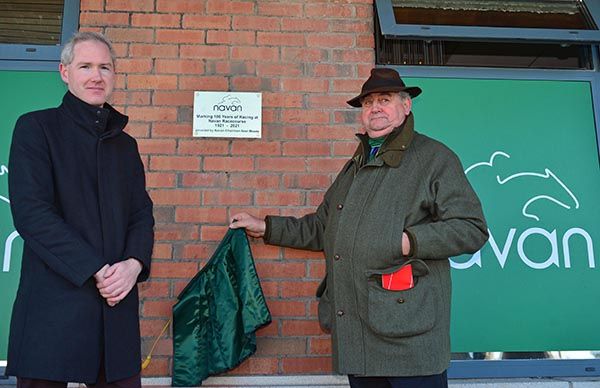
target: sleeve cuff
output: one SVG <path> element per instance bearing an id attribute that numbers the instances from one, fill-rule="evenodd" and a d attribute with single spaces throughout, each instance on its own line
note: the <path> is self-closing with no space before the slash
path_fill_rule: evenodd
<path id="1" fill-rule="evenodd" d="M 265 232 L 263 236 L 263 240 L 266 244 L 267 243 L 270 241 L 271 233 L 271 216 L 266 216 L 264 220 L 265 222 Z"/>

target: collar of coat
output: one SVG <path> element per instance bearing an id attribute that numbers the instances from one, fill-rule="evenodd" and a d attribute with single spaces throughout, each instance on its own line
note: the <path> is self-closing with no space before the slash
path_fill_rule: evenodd
<path id="1" fill-rule="evenodd" d="M 61 109 L 76 123 L 85 130 L 103 139 L 114 137 L 122 133 L 128 121 L 128 117 L 115 110 L 112 106 L 107 103 L 102 107 L 90 105 L 76 97 L 71 92 L 67 91 L 63 98 L 63 102 L 59 108 Z"/>
<path id="2" fill-rule="evenodd" d="M 412 111 L 406 118 L 403 124 L 393 130 L 388 136 L 382 145 L 378 153 L 378 157 L 371 162 L 375 165 L 379 165 L 386 164 L 391 167 L 398 167 L 405 152 L 409 147 L 415 135 L 414 128 L 414 119 Z M 368 134 L 357 134 L 360 143 L 352 158 L 358 166 L 362 166 L 367 159 L 369 150 L 368 139 Z"/>

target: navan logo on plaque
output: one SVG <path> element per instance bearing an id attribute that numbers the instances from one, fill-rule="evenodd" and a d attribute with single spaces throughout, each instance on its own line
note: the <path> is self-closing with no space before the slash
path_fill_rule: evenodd
<path id="1" fill-rule="evenodd" d="M 261 113 L 262 107 L 262 93 L 230 92 L 204 92 L 196 91 L 194 95 L 193 137 L 254 138 L 261 138 L 262 117 Z"/>

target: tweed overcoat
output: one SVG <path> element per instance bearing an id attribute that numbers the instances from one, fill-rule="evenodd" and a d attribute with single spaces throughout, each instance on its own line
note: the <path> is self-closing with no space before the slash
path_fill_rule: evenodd
<path id="1" fill-rule="evenodd" d="M 466 178 L 459 160 L 453 152 L 440 143 L 414 131 L 414 119 L 411 113 L 402 125 L 389 135 L 374 160 L 365 164 L 369 148 L 366 135 L 359 135 L 361 142 L 353 158 L 349 160 L 326 193 L 316 212 L 300 218 L 268 216 L 265 242 L 290 247 L 324 251 L 326 262 L 326 283 L 322 285 L 319 315 L 321 325 L 332 333 L 333 368 L 339 373 L 373 376 L 417 376 L 439 374 L 448 368 L 450 357 L 450 340 L 449 336 L 451 288 L 449 257 L 478 250 L 486 242 L 488 233 L 480 202 Z M 412 263 L 416 284 L 411 290 L 389 291 L 382 288 L 380 274 L 393 272 L 407 263 Z M 407 233 L 411 241 L 410 257 L 402 256 L 402 232 Z"/>
<path id="2" fill-rule="evenodd" d="M 27 378 L 94 383 L 104 355 L 106 377 L 109 382 L 139 374 L 141 364 L 137 285 L 116 307 L 109 307 L 97 290 L 93 276 L 101 267 L 132 257 L 137 259 L 144 265 L 138 281 L 148 278 L 153 241 L 153 226 L 152 203 L 145 189 L 144 171 L 135 140 L 123 131 L 128 119 L 107 104 L 102 108 L 89 105 L 67 92 L 60 107 L 24 114 L 16 123 L 9 157 L 9 191 L 14 224 L 24 241 L 21 275 L 11 321 L 6 374 Z"/>

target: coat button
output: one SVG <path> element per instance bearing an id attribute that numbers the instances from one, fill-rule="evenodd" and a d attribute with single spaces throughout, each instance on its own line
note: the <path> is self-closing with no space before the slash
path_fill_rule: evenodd
<path id="1" fill-rule="evenodd" d="M 337 207 L 338 210 L 341 210 L 343 208 L 343 204 L 338 204 Z"/>
<path id="2" fill-rule="evenodd" d="M 336 314 L 340 317 L 344 315 L 344 311 L 342 310 L 338 310 Z"/>
<path id="3" fill-rule="evenodd" d="M 397 303 L 401 304 L 405 302 L 406 301 L 402 298 L 398 298 L 397 301 Z"/>
<path id="4" fill-rule="evenodd" d="M 335 254 L 337 255 L 334 255 L 334 260 L 336 260 L 336 261 L 340 259 L 340 255 L 339 254 Z"/>

